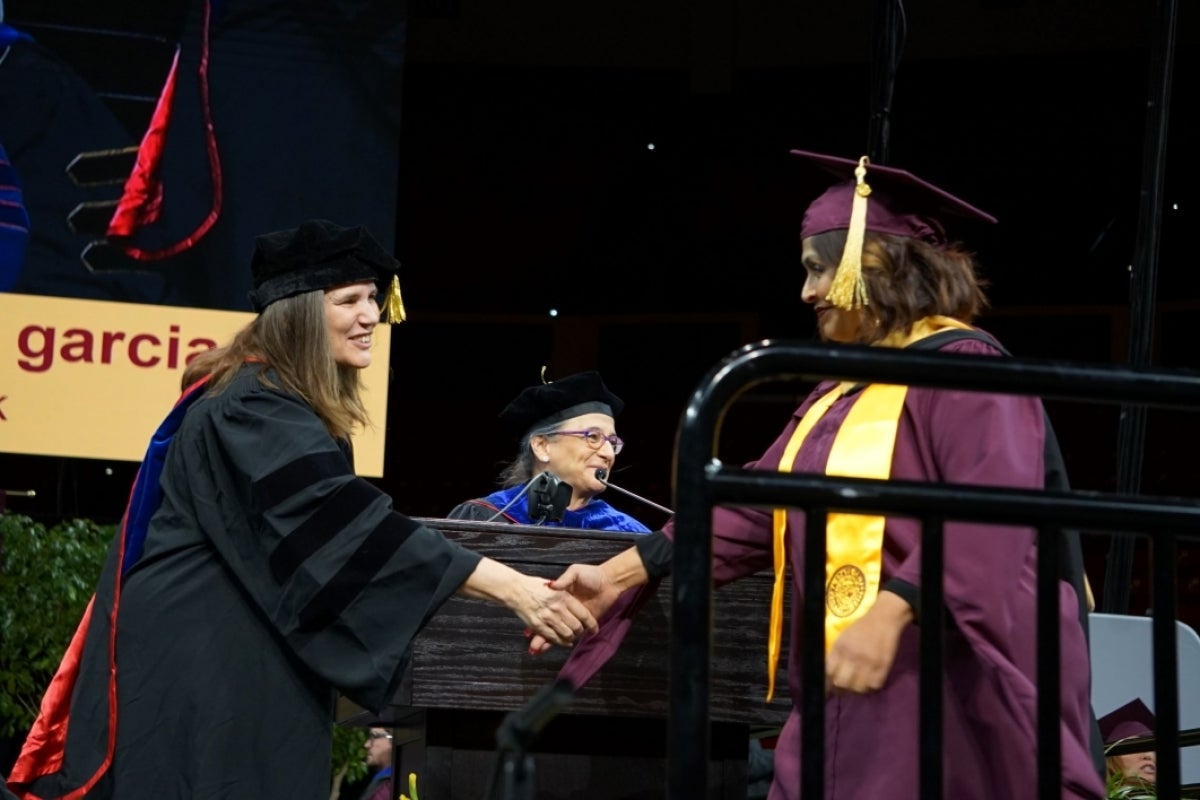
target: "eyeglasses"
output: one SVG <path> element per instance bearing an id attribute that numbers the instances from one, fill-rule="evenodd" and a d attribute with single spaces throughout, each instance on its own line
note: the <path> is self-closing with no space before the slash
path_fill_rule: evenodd
<path id="1" fill-rule="evenodd" d="M 367 737 L 372 740 L 385 739 L 385 738 L 390 740 L 393 739 L 393 735 L 389 733 L 383 732 L 370 732 Z"/>
<path id="2" fill-rule="evenodd" d="M 600 449 L 605 441 L 612 445 L 614 454 L 619 454 L 623 448 L 624 444 L 623 440 L 615 434 L 606 435 L 597 427 L 582 431 L 569 431 L 559 430 L 547 432 L 543 435 L 569 435 L 582 437 L 591 449 Z"/>

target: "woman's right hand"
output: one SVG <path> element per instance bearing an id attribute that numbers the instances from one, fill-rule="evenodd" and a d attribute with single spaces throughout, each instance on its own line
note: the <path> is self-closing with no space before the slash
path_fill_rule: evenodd
<path id="1" fill-rule="evenodd" d="M 597 620 L 601 618 L 619 597 L 622 590 L 609 575 L 602 565 L 572 564 L 556 579 L 550 582 L 551 588 L 568 592 L 584 604 Z"/>
<path id="2" fill-rule="evenodd" d="M 594 632 L 598 627 L 596 617 L 584 602 L 567 592 L 554 587 L 552 582 L 538 576 L 520 575 L 517 586 L 508 603 L 509 608 L 529 626 L 532 635 L 545 642 L 562 646 L 572 645 L 585 633 Z"/>
<path id="3" fill-rule="evenodd" d="M 622 591 L 602 565 L 571 564 L 559 577 L 548 584 L 549 588 L 568 592 L 587 609 L 597 621 L 609 610 Z M 532 635 L 528 651 L 535 655 L 545 652 L 553 642 L 544 636 Z"/>
<path id="4" fill-rule="evenodd" d="M 573 644 L 580 635 L 597 630 L 596 618 L 583 602 L 564 591 L 551 588 L 551 582 L 543 578 L 525 574 L 491 558 L 483 557 L 458 591 L 467 596 L 489 600 L 500 604 L 514 612 L 529 628 L 529 635 L 536 635 L 544 642 L 566 646 Z"/>

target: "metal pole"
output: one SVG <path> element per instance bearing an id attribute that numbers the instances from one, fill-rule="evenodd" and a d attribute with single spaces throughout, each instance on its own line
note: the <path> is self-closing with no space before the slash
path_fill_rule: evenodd
<path id="1" fill-rule="evenodd" d="M 1175 0 L 1161 0 L 1156 5 L 1154 30 L 1158 34 L 1151 44 L 1146 126 L 1144 141 L 1139 214 L 1130 280 L 1130 336 L 1127 362 L 1136 368 L 1150 365 L 1152 347 L 1167 135 L 1176 32 L 1177 4 Z M 1132 405 L 1122 407 L 1118 431 L 1117 491 L 1136 495 L 1141 488 L 1146 418 L 1146 406 Z M 1122 614 L 1128 613 L 1135 537 L 1127 534 L 1114 536 L 1110 549 L 1100 607 L 1101 612 Z"/>
<path id="2" fill-rule="evenodd" d="M 903 7 L 894 0 L 876 0 L 873 7 L 872 20 L 872 37 L 874 45 L 870 66 L 871 82 L 868 153 L 873 163 L 886 164 L 889 158 L 891 110 L 896 74 L 905 33 Z"/>

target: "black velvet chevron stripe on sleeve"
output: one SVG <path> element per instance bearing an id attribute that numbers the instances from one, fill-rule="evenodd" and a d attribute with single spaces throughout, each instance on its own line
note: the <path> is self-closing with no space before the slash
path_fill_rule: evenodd
<path id="1" fill-rule="evenodd" d="M 353 474 L 353 469 L 339 449 L 306 454 L 286 464 L 255 482 L 254 489 L 255 495 L 263 510 L 268 509 L 289 498 L 318 481 L 326 478 Z"/>
<path id="2" fill-rule="evenodd" d="M 414 531 L 420 528 L 419 524 L 409 518 L 397 513 L 389 513 L 365 539 L 361 545 L 329 582 L 320 589 L 298 614 L 298 630 L 306 633 L 320 630 L 329 625 L 358 595 L 362 589 L 382 568 Z"/>
<path id="3" fill-rule="evenodd" d="M 367 507 L 381 496 L 382 492 L 364 480 L 353 479 L 340 487 L 332 494 L 323 500 L 316 512 L 287 535 L 276 547 L 269 557 L 269 567 L 272 575 L 278 583 L 282 584 L 289 580 L 298 568 L 333 537 L 348 527 Z M 295 492 L 303 492 L 310 488 L 306 485 L 296 485 Z"/>

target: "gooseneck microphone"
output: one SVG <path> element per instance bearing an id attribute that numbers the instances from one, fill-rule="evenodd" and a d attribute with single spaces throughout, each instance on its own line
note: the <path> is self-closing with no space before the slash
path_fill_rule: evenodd
<path id="1" fill-rule="evenodd" d="M 497 751 L 485 799 L 492 800 L 497 797 L 502 774 L 505 800 L 534 800 L 534 761 L 527 748 L 551 719 L 570 705 L 574 697 L 574 688 L 569 681 L 561 678 L 544 686 L 523 706 L 507 715 L 496 732 Z"/>
<path id="2" fill-rule="evenodd" d="M 509 713 L 503 720 L 496 733 L 497 746 L 501 751 L 523 749 L 528 746 L 552 718 L 569 706 L 574 698 L 574 688 L 570 681 L 560 678 L 545 685 L 521 707 Z"/>
<path id="3" fill-rule="evenodd" d="M 608 472 L 605 468 L 599 468 L 595 470 L 595 477 L 607 487 L 641 502 L 669 515 L 673 515 L 675 513 L 670 509 L 613 484 L 607 480 Z"/>

